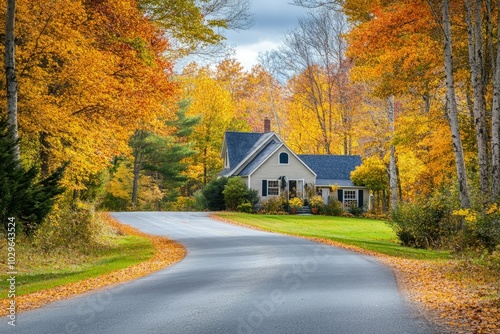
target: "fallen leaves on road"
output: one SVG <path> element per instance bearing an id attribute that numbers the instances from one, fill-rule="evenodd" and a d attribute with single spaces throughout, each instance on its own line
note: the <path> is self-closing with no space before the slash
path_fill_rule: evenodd
<path id="1" fill-rule="evenodd" d="M 426 310 L 425 315 L 439 327 L 440 332 L 444 333 L 465 334 L 473 334 L 500 333 L 500 283 L 493 273 L 487 274 L 484 269 L 467 262 L 457 260 L 437 261 L 412 260 L 393 257 L 362 249 L 358 247 L 344 244 L 326 239 L 297 236 L 303 238 L 357 252 L 374 256 L 387 265 L 393 268 L 400 288 L 404 295 L 416 305 Z M 253 226 L 236 222 L 213 215 L 212 218 L 236 225 L 267 231 Z"/>
<path id="2" fill-rule="evenodd" d="M 117 232 L 126 235 L 134 235 L 148 238 L 156 248 L 156 252 L 150 260 L 113 272 L 89 279 L 60 286 L 54 288 L 16 297 L 17 312 L 24 311 L 40 307 L 51 302 L 64 299 L 93 290 L 119 283 L 126 282 L 147 275 L 176 263 L 184 258 L 186 252 L 183 246 L 175 242 L 164 237 L 154 236 L 146 234 L 130 226 L 120 224 L 108 215 L 105 218 L 108 224 L 112 226 Z M 1 305 L 0 315 L 6 315 L 10 299 L 1 299 Z"/>

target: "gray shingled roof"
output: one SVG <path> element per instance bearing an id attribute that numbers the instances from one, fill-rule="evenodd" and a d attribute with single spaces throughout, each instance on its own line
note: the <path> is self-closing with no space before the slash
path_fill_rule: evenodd
<path id="1" fill-rule="evenodd" d="M 298 155 L 299 158 L 317 174 L 317 184 L 321 183 L 326 185 L 329 184 L 337 184 L 345 186 L 349 185 L 353 185 L 350 179 L 350 173 L 358 166 L 362 163 L 361 157 L 357 155 Z"/>
<path id="2" fill-rule="evenodd" d="M 225 138 L 227 147 L 229 155 L 230 169 L 231 170 L 237 166 L 252 150 L 253 148 L 259 141 L 263 135 L 263 133 L 255 133 L 247 132 L 249 133 L 237 132 L 225 132 Z"/>
<path id="3" fill-rule="evenodd" d="M 238 175 L 239 176 L 248 176 L 274 152 L 277 148 L 281 146 L 281 143 L 279 143 L 274 140 L 273 140 L 265 146 L 245 167 Z"/>
<path id="4" fill-rule="evenodd" d="M 226 144 L 229 156 L 229 161 L 230 165 L 229 168 L 225 168 L 219 175 L 226 176 L 235 168 L 255 149 L 261 145 L 267 140 L 274 135 L 274 132 L 263 133 L 225 132 L 225 138 Z"/>

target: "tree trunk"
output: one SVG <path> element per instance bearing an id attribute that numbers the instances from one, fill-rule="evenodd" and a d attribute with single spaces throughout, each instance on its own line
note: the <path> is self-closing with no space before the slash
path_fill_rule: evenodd
<path id="1" fill-rule="evenodd" d="M 135 135 L 136 139 L 135 144 L 133 148 L 133 158 L 134 156 L 133 164 L 133 180 L 132 195 L 131 199 L 132 201 L 132 205 L 134 209 L 137 207 L 138 192 L 140 173 L 142 169 L 143 158 L 142 145 L 142 140 L 145 133 L 141 130 L 137 130 Z"/>
<path id="2" fill-rule="evenodd" d="M 15 64 L 15 37 L 14 33 L 15 21 L 15 14 L 16 0 L 7 0 L 6 24 L 5 47 L 5 65 L 6 79 L 7 101 L 8 123 L 11 128 L 12 134 L 14 140 L 18 139 L 17 103 L 18 97 L 18 88 Z M 18 162 L 20 159 L 20 149 L 18 141 L 14 147 L 14 157 Z"/>
<path id="3" fill-rule="evenodd" d="M 481 12 L 482 8 L 482 0 L 476 0 L 474 10 L 468 0 L 465 1 L 467 12 L 466 18 L 467 24 L 469 61 L 472 85 L 474 98 L 473 103 L 473 111 L 478 153 L 478 160 L 480 176 L 480 189 L 483 194 L 489 194 L 488 154 L 487 149 L 486 110 L 484 91 L 484 84 L 483 80 L 485 71 L 484 69 L 482 28 Z"/>
<path id="4" fill-rule="evenodd" d="M 206 186 L 208 182 L 208 172 L 207 159 L 208 161 L 207 153 L 207 149 L 206 146 L 203 150 L 203 182 L 204 186 Z"/>
<path id="5" fill-rule="evenodd" d="M 397 176 L 396 155 L 395 151 L 395 147 L 391 142 L 390 153 L 389 176 L 391 196 L 391 210 L 395 210 L 398 204 L 398 197 Z M 395 131 L 395 126 L 394 103 L 394 96 L 390 96 L 388 99 L 388 115 L 390 127 L 391 135 L 393 138 Z"/>
<path id="6" fill-rule="evenodd" d="M 448 115 L 452 136 L 452 142 L 455 158 L 459 187 L 461 206 L 464 208 L 470 208 L 470 202 L 464 158 L 461 137 L 459 129 L 457 106 L 454 85 L 454 79 L 453 68 L 454 70 L 452 51 L 452 42 L 451 27 L 449 11 L 449 4 L 448 0 L 443 0 L 443 4 L 442 8 L 443 16 L 444 46 L 444 57 L 446 80 L 446 104 L 448 111 Z"/>
<path id="7" fill-rule="evenodd" d="M 493 200 L 499 199 L 500 195 L 500 38 L 497 43 L 497 47 L 496 62 L 494 76 L 494 90 L 493 95 L 492 118 L 492 140 L 491 144 L 492 148 L 492 194 Z M 498 27 L 500 27 L 500 5 L 498 11 Z"/>
<path id="8" fill-rule="evenodd" d="M 48 177 L 50 172 L 50 144 L 48 140 L 48 133 L 44 131 L 42 131 L 39 135 L 39 144 L 40 146 L 39 151 L 40 165 L 40 169 L 41 177 L 44 178 Z"/>

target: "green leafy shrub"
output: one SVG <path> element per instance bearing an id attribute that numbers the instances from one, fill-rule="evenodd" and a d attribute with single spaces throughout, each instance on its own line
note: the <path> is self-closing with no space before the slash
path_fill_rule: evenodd
<path id="1" fill-rule="evenodd" d="M 252 210 L 259 201 L 258 191 L 253 189 L 248 189 L 246 183 L 239 177 L 231 177 L 228 181 L 223 191 L 225 205 L 227 209 L 233 211 L 238 209 L 239 205 L 246 203 L 250 203 Z"/>
<path id="2" fill-rule="evenodd" d="M 497 245 L 500 245 L 500 207 L 495 203 L 488 208 L 481 208 L 477 210 L 469 209 L 465 209 L 457 210 L 453 212 L 454 215 L 462 218 L 464 223 L 463 229 L 458 235 L 453 246 L 456 250 L 460 251 L 468 249 L 485 249 L 489 252 L 493 251 Z"/>
<path id="3" fill-rule="evenodd" d="M 443 202 L 429 200 L 431 201 L 416 203 L 402 203 L 392 212 L 392 219 L 389 223 L 395 231 L 402 245 L 419 248 L 439 248 L 449 242 L 457 233 L 460 227 L 460 219 L 452 215 L 452 209 Z"/>
<path id="4" fill-rule="evenodd" d="M 342 216 L 344 212 L 343 207 L 341 202 L 335 199 L 329 199 L 328 204 L 320 208 L 320 214 L 331 216 Z"/>
<path id="5" fill-rule="evenodd" d="M 205 199 L 206 206 L 208 210 L 214 211 L 218 211 L 225 210 L 226 206 L 225 205 L 223 192 L 224 188 L 228 182 L 228 178 L 223 177 L 210 181 L 202 191 L 202 194 Z"/>
<path id="6" fill-rule="evenodd" d="M 349 206 L 348 211 L 351 215 L 356 216 L 360 216 L 364 213 L 364 209 L 363 207 L 359 207 L 358 205 L 353 203 L 353 204 Z"/>
<path id="7" fill-rule="evenodd" d="M 228 210 L 235 211 L 239 205 L 244 202 L 248 192 L 248 189 L 244 181 L 239 177 L 231 177 L 228 181 L 223 191 L 225 205 Z"/>
<path id="8" fill-rule="evenodd" d="M 204 211 L 208 208 L 206 200 L 201 190 L 199 190 L 195 192 L 193 196 L 194 198 L 193 209 L 196 211 Z"/>
<path id="9" fill-rule="evenodd" d="M 243 204 L 238 205 L 237 210 L 239 212 L 249 213 L 253 213 L 253 208 L 252 204 L 248 202 L 241 203 Z"/>

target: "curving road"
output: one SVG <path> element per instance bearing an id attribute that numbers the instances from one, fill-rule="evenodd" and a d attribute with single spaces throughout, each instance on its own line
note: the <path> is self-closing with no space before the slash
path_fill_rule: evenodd
<path id="1" fill-rule="evenodd" d="M 206 333 L 284 333 L 288 334 L 331 333 L 384 333 L 436 333 L 404 300 L 398 291 L 392 271 L 373 258 L 301 239 L 247 229 L 214 221 L 204 213 L 143 212 L 139 213 L 116 213 L 112 215 L 123 223 L 132 225 L 148 233 L 167 236 L 184 244 L 188 251 L 186 258 L 176 265 L 138 280 L 48 305 L 40 309 L 18 314 L 16 327 L 8 326 L 5 317 L 0 324 L 0 333 L 62 334 L 67 333 L 101 334 Z"/>

